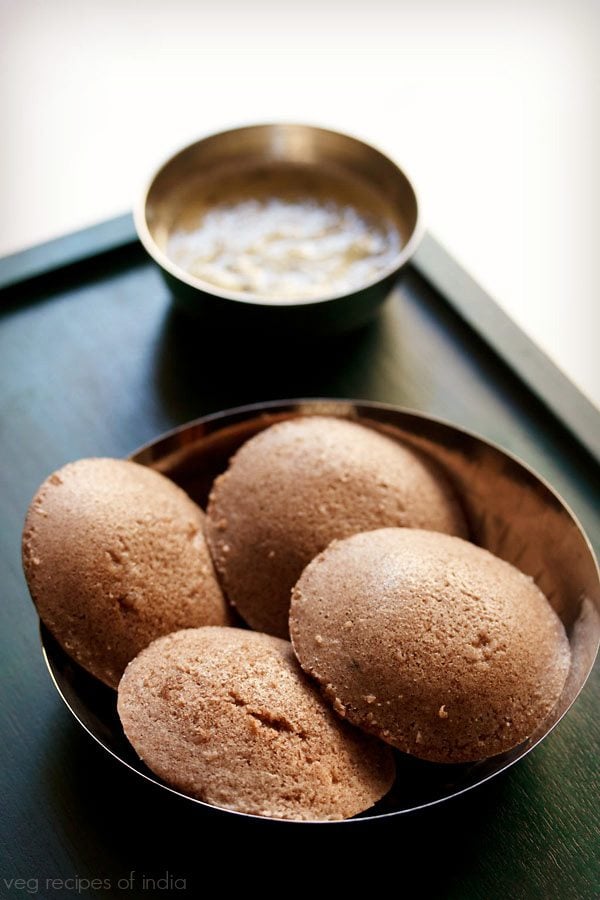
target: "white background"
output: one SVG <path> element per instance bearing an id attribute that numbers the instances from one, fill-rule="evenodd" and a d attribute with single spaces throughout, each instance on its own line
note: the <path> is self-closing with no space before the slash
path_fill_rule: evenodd
<path id="1" fill-rule="evenodd" d="M 2 123 L 0 255 L 130 209 L 154 166 L 175 148 L 206 133 L 243 122 L 270 120 L 306 121 L 349 131 L 381 146 L 407 170 L 422 197 L 427 226 L 589 396 L 600 402 L 600 367 L 597 362 L 599 257 L 595 250 L 600 230 L 600 0 L 359 0 L 305 0 L 301 3 L 227 0 L 0 0 L 0 119 Z"/>

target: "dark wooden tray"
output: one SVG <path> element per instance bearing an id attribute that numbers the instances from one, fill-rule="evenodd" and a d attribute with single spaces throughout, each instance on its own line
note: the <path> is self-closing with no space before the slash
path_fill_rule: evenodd
<path id="1" fill-rule="evenodd" d="M 600 547 L 599 483 L 600 415 L 429 235 L 380 318 L 361 332 L 313 347 L 216 343 L 212 335 L 173 312 L 165 286 L 136 241 L 129 215 L 0 261 L 0 556 L 3 579 L 0 627 L 2 677 L 0 795 L 3 799 L 0 897 L 17 895 L 16 878 L 37 879 L 39 896 L 166 896 L 143 884 L 143 875 L 185 879 L 191 896 L 202 890 L 212 846 L 225 840 L 241 874 L 249 836 L 232 821 L 224 826 L 130 778 L 82 733 L 58 700 L 41 659 L 37 621 L 20 569 L 20 534 L 25 510 L 36 487 L 51 470 L 81 455 L 125 455 L 157 434 L 208 412 L 255 401 L 302 396 L 348 397 L 389 402 L 440 416 L 492 439 L 518 455 L 549 480 L 575 510 L 597 551 Z M 345 830 L 341 849 L 324 837 L 296 831 L 279 852 L 308 887 L 312 884 L 301 863 L 310 843 L 313 863 L 321 856 L 342 876 L 360 866 L 376 880 L 391 869 L 403 894 L 416 877 L 419 894 L 458 897 L 593 898 L 600 880 L 597 849 L 598 805 L 593 789 L 600 736 L 598 713 L 598 666 L 575 707 L 544 744 L 504 777 L 446 805 L 385 824 Z M 391 856 L 379 851 L 378 828 L 392 828 L 398 851 Z M 264 859 L 249 877 L 268 878 L 268 850 L 276 839 L 268 833 Z M 135 870 L 132 890 L 118 882 Z M 172 883 L 171 895 L 185 894 Z M 72 881 L 45 885 L 52 878 Z"/>

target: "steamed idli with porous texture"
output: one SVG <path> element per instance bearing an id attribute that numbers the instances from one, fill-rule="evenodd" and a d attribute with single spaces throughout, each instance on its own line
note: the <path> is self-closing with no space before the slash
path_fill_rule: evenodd
<path id="1" fill-rule="evenodd" d="M 207 533 L 210 549 L 227 596 L 251 628 L 287 638 L 290 591 L 309 561 L 334 539 L 383 526 L 407 526 L 465 535 L 466 527 L 460 507 L 443 473 L 425 458 L 393 438 L 353 421 L 333 417 L 305 416 L 274 424 L 245 443 L 232 458 L 228 470 L 215 481 L 209 500 Z"/>
<path id="2" fill-rule="evenodd" d="M 338 714 L 407 753 L 436 762 L 467 762 L 502 753 L 526 740 L 551 712 L 562 691 L 570 665 L 569 645 L 562 623 L 532 579 L 485 550 L 456 537 L 421 530 L 385 529 L 359 534 L 332 544 L 307 566 L 293 592 L 290 614 L 290 631 L 294 649 L 303 669 L 317 680 Z"/>
<path id="3" fill-rule="evenodd" d="M 213 805 L 255 815 L 297 820 L 334 820 L 350 817 L 370 807 L 389 790 L 395 774 L 390 748 L 335 717 L 315 685 L 302 673 L 289 642 L 267 635 L 234 628 L 209 627 L 182 631 L 156 640 L 128 665 L 118 689 L 118 710 L 126 736 L 147 766 L 170 786 Z"/>
<path id="4" fill-rule="evenodd" d="M 115 688 L 127 663 L 156 637 L 185 627 L 228 624 L 230 613 L 217 581 L 204 536 L 205 514 L 179 487 L 158 472 L 132 462 L 115 459 L 81 459 L 54 473 L 43 483 L 29 507 L 23 534 L 23 565 L 29 588 L 41 619 L 68 654 L 93 675 Z"/>

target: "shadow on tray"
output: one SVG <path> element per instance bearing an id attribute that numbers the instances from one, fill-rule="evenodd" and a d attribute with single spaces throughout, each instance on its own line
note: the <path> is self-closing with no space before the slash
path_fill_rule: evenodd
<path id="1" fill-rule="evenodd" d="M 388 400 L 383 386 L 385 366 L 393 351 L 398 359 L 398 330 L 394 321 L 396 314 L 393 302 L 389 302 L 376 320 L 356 331 L 343 335 L 311 341 L 271 337 L 260 338 L 233 332 L 220 335 L 202 328 L 202 324 L 173 309 L 168 310 L 156 357 L 156 384 L 162 400 L 177 421 L 186 421 L 210 412 L 258 401 L 318 396 L 349 396 L 365 399 L 376 396 L 383 401 Z"/>

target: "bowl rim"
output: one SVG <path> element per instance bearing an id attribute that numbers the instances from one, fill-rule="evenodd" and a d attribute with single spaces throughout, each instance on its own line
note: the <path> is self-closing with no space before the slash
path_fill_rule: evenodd
<path id="1" fill-rule="evenodd" d="M 596 645 L 580 685 L 567 706 L 544 733 L 528 739 L 506 753 L 508 757 L 491 772 L 451 793 L 408 808 L 378 812 L 371 815 L 369 809 L 360 817 L 338 820 L 308 820 L 284 819 L 244 812 L 207 803 L 169 786 L 151 773 L 147 774 L 134 766 L 108 746 L 82 720 L 63 691 L 56 676 L 44 637 L 51 634 L 40 621 L 40 636 L 43 658 L 53 683 L 60 697 L 77 722 L 106 752 L 129 770 L 155 786 L 203 808 L 209 812 L 232 815 L 261 822 L 300 826 L 307 825 L 342 826 L 380 821 L 425 810 L 455 799 L 481 786 L 516 764 L 551 734 L 572 707 L 586 685 L 597 658 L 600 640 L 596 640 Z M 500 445 L 467 428 L 457 425 L 442 417 L 431 415 L 409 407 L 369 400 L 341 398 L 309 397 L 257 402 L 221 410 L 196 418 L 164 432 L 133 450 L 126 458 L 133 461 L 155 445 L 191 428 L 221 421 L 233 423 L 269 412 L 292 412 L 295 408 L 301 411 L 304 405 L 329 404 L 333 407 L 353 409 L 363 416 L 370 408 L 417 418 L 461 432 L 507 457 L 536 479 L 558 501 L 576 526 L 591 557 L 596 575 L 600 581 L 600 565 L 592 545 L 581 522 L 570 506 L 552 485 L 532 467 L 518 456 Z"/>
<path id="2" fill-rule="evenodd" d="M 350 133 L 299 122 L 278 121 L 248 124 L 208 133 L 196 140 L 181 147 L 170 155 L 153 171 L 133 209 L 134 224 L 140 241 L 151 258 L 170 276 L 196 290 L 223 300 L 252 306 L 269 307 L 294 307 L 313 306 L 345 298 L 369 289 L 398 274 L 415 252 L 425 233 L 422 218 L 421 204 L 413 182 L 399 164 L 376 145 Z M 179 157 L 198 145 L 214 138 L 246 131 L 264 130 L 274 128 L 300 128 L 341 137 L 361 145 L 385 159 L 405 180 L 414 198 L 416 213 L 415 223 L 408 239 L 393 260 L 374 277 L 361 283 L 353 290 L 325 294 L 321 297 L 298 298 L 283 300 L 246 294 L 238 291 L 228 291 L 190 274 L 173 262 L 154 240 L 147 221 L 147 210 L 150 193 L 159 176 Z"/>

